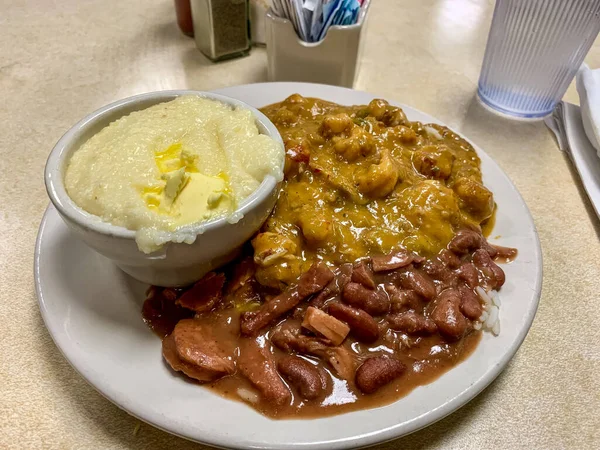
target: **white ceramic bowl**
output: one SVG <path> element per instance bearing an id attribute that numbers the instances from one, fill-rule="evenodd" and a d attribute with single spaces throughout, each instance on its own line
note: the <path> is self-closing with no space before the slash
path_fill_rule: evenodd
<path id="1" fill-rule="evenodd" d="M 197 235 L 193 244 L 168 242 L 157 253 L 145 254 L 139 250 L 135 241 L 135 231 L 110 224 L 78 207 L 68 195 L 63 184 L 65 169 L 72 154 L 88 139 L 113 121 L 134 111 L 141 110 L 156 104 L 172 100 L 179 96 L 193 94 L 220 101 L 233 106 L 247 109 L 253 113 L 259 131 L 280 142 L 281 146 L 283 171 L 283 142 L 275 126 L 258 110 L 240 101 L 221 95 L 201 91 L 178 90 L 154 92 L 127 98 L 108 105 L 88 115 L 72 127 L 57 143 L 50 154 L 45 168 L 45 181 L 48 195 L 62 218 L 74 234 L 99 253 L 114 261 L 122 270 L 142 282 L 164 286 L 182 286 L 195 282 L 207 272 L 231 260 L 236 254 L 241 245 L 255 233 L 268 216 L 276 201 L 278 190 L 278 179 L 268 174 L 256 191 L 242 201 L 237 211 L 243 215 L 242 219 L 233 224 L 222 218 L 198 224 L 188 225 L 186 229 Z"/>

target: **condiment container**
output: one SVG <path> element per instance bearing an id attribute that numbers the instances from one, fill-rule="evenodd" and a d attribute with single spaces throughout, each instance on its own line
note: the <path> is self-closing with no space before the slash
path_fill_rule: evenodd
<path id="1" fill-rule="evenodd" d="M 190 0 L 174 0 L 177 22 L 180 29 L 185 35 L 192 37 L 194 36 L 194 29 L 192 20 Z"/>
<path id="2" fill-rule="evenodd" d="M 250 22 L 251 40 L 253 45 L 264 46 L 266 42 L 265 31 L 266 21 L 265 17 L 266 13 L 269 8 L 270 1 L 266 0 L 249 0 L 250 14 Z"/>
<path id="3" fill-rule="evenodd" d="M 249 24 L 249 9 L 248 0 L 191 0 L 191 6 L 194 29 L 194 35 L 197 47 L 203 54 L 213 61 L 218 61 L 248 54 L 250 47 Z"/>
<path id="4" fill-rule="evenodd" d="M 266 13 L 266 38 L 268 58 L 268 80 L 273 81 L 291 81 L 310 82 L 352 87 L 358 72 L 363 40 L 362 36 L 367 16 L 370 0 L 364 0 L 356 24 L 340 26 L 336 25 L 329 28 L 324 39 L 315 43 L 304 42 L 297 35 L 292 24 L 289 20 L 277 17 L 271 9 Z"/>

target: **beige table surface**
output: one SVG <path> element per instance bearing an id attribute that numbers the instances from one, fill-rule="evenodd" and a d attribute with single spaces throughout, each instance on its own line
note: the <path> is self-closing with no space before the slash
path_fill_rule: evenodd
<path id="1" fill-rule="evenodd" d="M 198 449 L 206 448 L 167 434 L 133 418 L 103 398 L 72 369 L 54 345 L 41 320 L 32 277 L 34 243 L 41 216 L 48 203 L 42 177 L 46 157 L 55 142 L 78 118 L 111 101 L 146 91 L 177 88 L 210 89 L 266 80 L 266 53 L 258 48 L 249 57 L 215 65 L 200 56 L 192 41 L 177 32 L 171 0 L 119 1 L 115 0 L 1 1 L 0 11 L 0 296 L 0 448 L 159 448 Z M 410 448 L 509 448 L 570 449 L 600 448 L 600 224 L 568 159 L 558 149 L 542 122 L 522 123 L 502 119 L 486 111 L 473 99 L 494 3 L 486 0 L 375 0 L 368 25 L 364 61 L 355 87 L 409 104 L 457 128 L 491 155 L 514 181 L 532 211 L 543 247 L 544 265 L 543 293 L 537 317 L 520 351 L 496 381 L 470 404 L 431 427 L 377 448 L 383 449 Z M 586 61 L 593 67 L 600 67 L 600 45 L 595 45 Z M 566 99 L 578 100 L 571 86 Z"/>

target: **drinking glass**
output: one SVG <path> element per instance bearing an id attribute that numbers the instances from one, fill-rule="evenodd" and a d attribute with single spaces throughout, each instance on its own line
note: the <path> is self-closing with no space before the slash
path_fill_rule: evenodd
<path id="1" fill-rule="evenodd" d="M 493 109 L 512 116 L 527 118 L 537 118 L 550 114 L 565 92 L 589 50 L 600 30 L 600 0 L 497 0 L 494 12 L 478 86 L 478 94 L 482 102 Z"/>

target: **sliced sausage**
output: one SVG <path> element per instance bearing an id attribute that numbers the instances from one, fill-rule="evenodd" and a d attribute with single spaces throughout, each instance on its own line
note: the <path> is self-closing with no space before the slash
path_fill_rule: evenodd
<path id="1" fill-rule="evenodd" d="M 227 293 L 230 294 L 235 292 L 243 287 L 248 283 L 253 281 L 256 268 L 255 264 L 252 257 L 246 257 L 234 266 L 233 273 L 227 285 Z"/>
<path id="2" fill-rule="evenodd" d="M 210 311 L 223 299 L 223 288 L 225 281 L 225 276 L 221 273 L 210 272 L 193 285 L 194 286 L 186 291 L 180 298 L 176 300 L 176 304 L 199 313 Z"/>
<path id="3" fill-rule="evenodd" d="M 229 352 L 222 347 L 207 326 L 194 319 L 184 319 L 179 322 L 174 329 L 172 334 L 163 340 L 163 355 L 165 359 L 174 370 L 181 371 L 190 377 L 202 382 L 212 381 L 235 371 L 235 365 L 233 361 L 233 351 Z"/>
<path id="4" fill-rule="evenodd" d="M 171 334 L 179 321 L 183 319 L 193 317 L 194 312 L 188 309 L 182 307 L 176 304 L 172 300 L 166 299 L 162 292 L 156 289 L 152 289 L 143 305 L 142 312 L 143 319 L 147 324 L 159 337 L 163 338 Z"/>
<path id="5" fill-rule="evenodd" d="M 353 269 L 352 264 L 347 263 L 341 265 L 334 273 L 335 277 L 324 289 L 311 299 L 310 306 L 318 308 L 322 308 L 326 301 L 331 298 L 340 293 L 345 285 L 350 282 Z"/>
<path id="6" fill-rule="evenodd" d="M 163 289 L 161 294 L 163 298 L 167 300 L 168 301 L 174 302 L 178 299 L 178 295 L 177 291 L 173 288 L 168 288 L 168 287 Z"/>
<path id="7" fill-rule="evenodd" d="M 356 371 L 355 382 L 358 388 L 365 394 L 370 394 L 402 375 L 406 371 L 406 366 L 396 359 L 386 356 L 369 357 Z"/>
<path id="8" fill-rule="evenodd" d="M 373 317 L 363 310 L 344 305 L 336 302 L 337 303 L 331 303 L 328 310 L 329 314 L 336 318 L 345 322 L 350 327 L 351 333 L 357 340 L 367 343 L 371 343 L 377 340 L 379 336 L 379 330 L 377 322 L 373 318 Z"/>
<path id="9" fill-rule="evenodd" d="M 394 270 L 400 268 L 405 267 L 414 262 L 420 263 L 424 261 L 425 259 L 404 249 L 403 249 L 388 255 L 375 256 L 371 257 L 373 270 L 375 272 L 381 272 Z"/>
<path id="10" fill-rule="evenodd" d="M 248 336 L 256 335 L 255 334 L 274 320 L 292 309 L 305 298 L 323 289 L 333 280 L 334 276 L 333 272 L 322 263 L 319 262 L 312 265 L 310 269 L 299 277 L 297 286 L 293 287 L 278 295 L 264 302 L 258 311 L 254 312 L 249 312 L 242 314 L 240 322 L 241 334 Z"/>
<path id="11" fill-rule="evenodd" d="M 280 377 L 276 369 L 276 365 L 270 350 L 260 346 L 254 339 L 242 339 L 240 343 L 240 354 L 238 360 L 238 366 L 240 371 L 259 391 L 265 400 L 279 406 L 289 402 L 291 398 L 291 394 L 288 388 Z"/>
<path id="12" fill-rule="evenodd" d="M 301 298 L 305 298 L 322 290 L 333 280 L 334 276 L 333 272 L 323 263 L 319 262 L 316 262 L 304 273 L 298 278 L 298 292 Z"/>
<path id="13" fill-rule="evenodd" d="M 240 322 L 241 333 L 246 336 L 250 336 L 254 335 L 272 321 L 294 308 L 302 299 L 299 294 L 297 288 L 291 288 L 286 291 L 264 302 L 258 311 L 252 312 L 246 312 L 241 315 Z"/>
<path id="14" fill-rule="evenodd" d="M 366 261 L 362 260 L 355 264 L 353 268 L 351 279 L 352 282 L 359 283 L 366 287 L 370 289 L 375 289 L 376 285 L 373 274 L 367 264 Z"/>
<path id="15" fill-rule="evenodd" d="M 208 382 L 219 377 L 219 375 L 215 372 L 207 371 L 202 368 L 186 362 L 181 359 L 178 354 L 174 339 L 171 334 L 163 339 L 162 344 L 162 353 L 165 360 L 173 370 L 184 373 L 188 377 L 195 379 L 201 382 Z"/>

